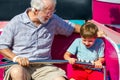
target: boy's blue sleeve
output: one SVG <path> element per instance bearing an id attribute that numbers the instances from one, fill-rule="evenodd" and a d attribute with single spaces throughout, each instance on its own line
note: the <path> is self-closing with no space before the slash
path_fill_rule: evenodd
<path id="1" fill-rule="evenodd" d="M 72 44 L 71 44 L 67 50 L 69 52 L 74 55 L 76 54 L 78 48 L 79 40 L 77 39 L 75 39 Z"/>
<path id="2" fill-rule="evenodd" d="M 98 51 L 99 57 L 104 57 L 104 52 L 105 46 L 104 41 L 100 46 L 99 53 Z"/>

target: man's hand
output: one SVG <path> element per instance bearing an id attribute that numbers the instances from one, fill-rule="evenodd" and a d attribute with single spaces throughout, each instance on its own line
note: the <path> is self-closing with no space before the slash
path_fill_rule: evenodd
<path id="1" fill-rule="evenodd" d="M 20 64 L 22 66 L 29 66 L 29 62 L 28 58 L 22 57 L 17 57 L 15 61 L 16 63 L 17 61 L 19 65 Z"/>
<path id="2" fill-rule="evenodd" d="M 97 34 L 97 37 L 103 37 L 108 35 L 103 31 L 99 30 Z"/>

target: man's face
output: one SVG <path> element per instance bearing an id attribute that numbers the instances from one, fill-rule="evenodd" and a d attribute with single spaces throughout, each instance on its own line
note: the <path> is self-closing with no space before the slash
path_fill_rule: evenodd
<path id="1" fill-rule="evenodd" d="M 95 42 L 96 38 L 85 38 L 81 37 L 82 38 L 82 42 L 88 49 L 89 47 L 90 49 L 91 45 L 92 47 Z"/>
<path id="2" fill-rule="evenodd" d="M 40 10 L 38 13 L 38 18 L 40 21 L 40 22 L 44 24 L 45 23 L 47 23 L 54 13 L 55 12 L 54 7 L 50 7 L 52 8 L 45 8 L 44 10 Z"/>

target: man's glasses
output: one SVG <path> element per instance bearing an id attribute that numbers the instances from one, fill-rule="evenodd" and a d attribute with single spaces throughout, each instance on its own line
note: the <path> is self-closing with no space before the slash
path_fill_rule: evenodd
<path id="1" fill-rule="evenodd" d="M 57 11 L 55 10 L 43 10 L 41 11 L 47 15 L 51 16 L 52 15 Z"/>

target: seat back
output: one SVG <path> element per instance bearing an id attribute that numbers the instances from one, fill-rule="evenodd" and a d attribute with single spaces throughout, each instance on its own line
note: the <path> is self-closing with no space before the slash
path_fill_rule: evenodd
<path id="1" fill-rule="evenodd" d="M 119 61 L 120 55 L 118 48 L 118 46 L 109 38 L 107 36 L 105 40 L 104 38 L 105 46 L 105 57 L 106 69 L 108 73 L 110 76 L 111 80 L 119 80 L 119 76 L 120 68 L 119 70 L 120 65 Z"/>
<path id="2" fill-rule="evenodd" d="M 112 1 L 114 2 L 115 1 L 119 2 L 119 0 L 106 0 L 106 2 L 102 2 L 98 0 L 93 0 L 93 15 L 94 13 L 93 18 L 94 20 L 103 24 L 116 24 L 120 25 L 120 3 L 109 3 L 109 1 L 113 2 Z"/>

